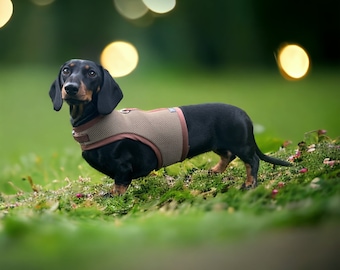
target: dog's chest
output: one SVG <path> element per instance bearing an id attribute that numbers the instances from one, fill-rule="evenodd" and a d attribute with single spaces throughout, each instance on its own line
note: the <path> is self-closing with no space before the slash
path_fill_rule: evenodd
<path id="1" fill-rule="evenodd" d="M 119 111 L 113 111 L 111 114 L 97 118 L 83 125 L 73 129 L 73 135 L 75 140 L 79 142 L 83 150 L 91 150 L 125 138 L 135 140 L 145 144 L 151 147 L 155 153 L 158 159 L 158 168 L 163 167 L 185 159 L 188 152 L 188 134 L 185 119 L 182 111 L 178 108 L 167 108 L 165 109 L 159 109 L 151 111 L 144 111 L 136 109 L 127 109 Z"/>

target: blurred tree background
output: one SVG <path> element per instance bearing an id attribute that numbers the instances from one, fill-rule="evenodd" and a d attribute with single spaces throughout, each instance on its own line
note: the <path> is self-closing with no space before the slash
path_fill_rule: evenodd
<path id="1" fill-rule="evenodd" d="M 138 20 L 128 20 L 118 13 L 112 0 L 95 1 L 91 0 L 56 0 L 45 6 L 38 6 L 31 0 L 13 0 L 14 12 L 12 18 L 0 31 L 0 60 L 1 64 L 40 63 L 60 63 L 70 58 L 86 58 L 98 61 L 100 53 L 107 44 L 115 40 L 124 40 L 133 43 L 139 52 L 141 60 L 146 58 L 150 62 L 185 64 L 192 64 L 212 68 L 231 66 L 264 66 L 273 65 L 274 59 L 273 54 L 282 42 L 293 42 L 301 44 L 309 53 L 314 64 L 325 65 L 340 65 L 340 1 L 336 0 L 311 1 L 295 0 L 221 0 L 199 1 L 193 0 L 177 1 L 176 6 L 172 11 L 163 15 L 150 12 Z"/>

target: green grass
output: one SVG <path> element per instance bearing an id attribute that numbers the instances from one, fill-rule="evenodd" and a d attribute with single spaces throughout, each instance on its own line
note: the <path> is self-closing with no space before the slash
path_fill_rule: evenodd
<path id="1" fill-rule="evenodd" d="M 214 73 L 205 71 L 143 70 L 117 80 L 126 95 L 119 107 L 137 107 L 146 109 L 195 103 L 220 101 L 237 105 L 245 109 L 254 121 L 265 128 L 264 132 L 255 134 L 261 149 L 283 159 L 293 156 L 298 148 L 297 143 L 304 140 L 307 146 L 315 144 L 315 150 L 301 147 L 302 155 L 296 158 L 291 168 L 277 167 L 261 162 L 258 188 L 245 192 L 239 190 L 246 176 L 244 166 L 238 159 L 233 162 L 226 173 L 211 176 L 207 171 L 218 159 L 214 154 L 209 153 L 160 170 L 133 182 L 126 195 L 114 199 L 101 196 L 112 188 L 113 181 L 92 169 L 82 160 L 79 146 L 72 139 L 67 106 L 59 113 L 54 112 L 47 93 L 56 75 L 56 69 L 36 67 L 3 70 L 0 86 L 2 96 L 0 120 L 2 126 L 0 137 L 2 153 L 0 157 L 0 269 L 46 269 L 75 268 L 92 269 L 98 266 L 123 269 L 163 269 L 186 268 L 205 269 L 212 267 L 219 269 L 272 268 L 289 263 L 300 269 L 309 269 L 319 265 L 332 267 L 338 263 L 336 252 L 339 246 L 340 192 L 340 158 L 338 88 L 337 72 L 315 71 L 302 82 L 288 82 L 279 77 L 277 73 L 261 71 L 243 73 L 228 71 Z M 279 147 L 284 140 L 293 140 L 292 146 L 279 151 Z M 327 135 L 318 136 L 317 132 L 305 133 L 317 129 L 328 129 Z M 307 255 L 296 261 L 296 255 L 302 248 Z M 325 158 L 336 161 L 334 165 L 325 164 Z M 299 171 L 304 168 L 309 169 L 304 174 Z M 273 190 L 279 191 L 273 196 Z"/>
<path id="2" fill-rule="evenodd" d="M 316 136 L 314 151 L 308 152 L 313 148 L 301 149 L 302 155 L 295 159 L 291 168 L 278 167 L 274 169 L 268 164 L 262 163 L 259 173 L 259 185 L 256 189 L 244 192 L 240 190 L 245 175 L 243 163 L 235 160 L 226 173 L 211 176 L 206 169 L 211 166 L 211 155 L 207 154 L 161 170 L 134 182 L 125 195 L 115 198 L 106 198 L 101 195 L 112 189 L 112 182 L 109 178 L 96 179 L 81 177 L 77 179 L 60 181 L 57 185 L 39 185 L 26 179 L 25 183 L 31 192 L 19 191 L 11 195 L 2 194 L 0 198 L 1 229 L 0 234 L 1 264 L 10 269 L 19 269 L 24 266 L 29 269 L 61 269 L 59 267 L 92 269 L 96 264 L 123 269 L 149 269 L 153 267 L 171 269 L 175 265 L 182 270 L 189 266 L 206 270 L 206 265 L 215 264 L 217 259 L 223 266 L 228 265 L 241 269 L 248 266 L 243 256 L 249 252 L 257 270 L 272 264 L 288 265 L 285 257 L 295 258 L 293 265 L 302 265 L 308 268 L 313 267 L 315 261 L 333 267 L 337 260 L 336 252 L 338 248 L 340 211 L 340 141 Z M 277 157 L 284 158 L 295 155 L 297 147 L 291 147 L 275 153 Z M 294 255 L 302 250 L 307 256 L 297 260 Z M 325 163 L 325 158 L 336 161 L 333 166 Z M 268 248 L 267 260 L 262 257 Z M 304 173 L 299 172 L 303 168 L 309 169 Z M 307 247 L 303 241 L 310 243 Z"/>

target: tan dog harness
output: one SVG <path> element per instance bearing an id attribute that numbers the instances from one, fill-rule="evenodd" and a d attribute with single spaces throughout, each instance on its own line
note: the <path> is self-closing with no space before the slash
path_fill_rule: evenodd
<path id="1" fill-rule="evenodd" d="M 148 111 L 144 111 L 136 109 L 126 109 L 119 111 L 114 110 L 111 114 L 97 117 L 83 125 L 73 128 L 73 137 L 80 144 L 83 151 L 97 148 L 122 139 L 126 138 L 142 142 L 152 148 L 156 155 L 158 160 L 158 168 L 164 167 L 175 163 L 184 160 L 187 156 L 189 148 L 188 141 L 188 132 L 185 118 L 181 109 L 177 108 L 167 108 Z"/>

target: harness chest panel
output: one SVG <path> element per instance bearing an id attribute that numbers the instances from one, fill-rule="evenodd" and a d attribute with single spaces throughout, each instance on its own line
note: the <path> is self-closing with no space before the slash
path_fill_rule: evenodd
<path id="1" fill-rule="evenodd" d="M 122 139 L 126 138 L 139 141 L 151 147 L 158 159 L 158 168 L 167 166 L 185 159 L 188 152 L 188 133 L 185 118 L 180 108 L 167 108 L 150 111 L 144 111 L 136 109 L 127 109 L 120 111 L 114 111 L 108 115 L 98 117 L 83 125 L 78 127 L 74 127 L 73 132 L 73 137 L 80 143 L 82 150 L 91 150 Z"/>

